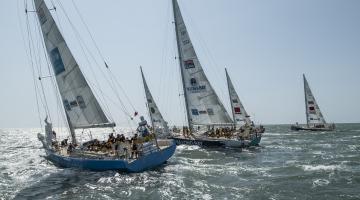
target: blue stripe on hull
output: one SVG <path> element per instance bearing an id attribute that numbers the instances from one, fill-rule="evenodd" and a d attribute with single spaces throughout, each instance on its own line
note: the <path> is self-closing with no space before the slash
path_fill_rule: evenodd
<path id="1" fill-rule="evenodd" d="M 195 139 L 191 139 L 174 137 L 171 139 L 174 139 L 177 145 L 195 145 L 203 147 L 228 147 L 225 142 L 217 140 L 207 140 Z M 260 137 L 256 137 L 253 139 L 247 144 L 244 143 L 241 147 L 258 146 L 261 140 L 261 135 Z"/>
<path id="2" fill-rule="evenodd" d="M 141 172 L 150 169 L 154 168 L 164 163 L 174 154 L 176 147 L 175 141 L 172 141 L 172 144 L 168 147 L 162 150 L 150 154 L 142 157 L 129 163 L 125 160 L 111 160 L 91 159 L 87 159 L 70 157 L 66 157 L 56 154 L 52 153 L 48 153 L 47 159 L 54 163 L 55 165 L 66 168 L 78 168 L 88 170 L 96 171 L 117 170 L 127 172 Z"/>

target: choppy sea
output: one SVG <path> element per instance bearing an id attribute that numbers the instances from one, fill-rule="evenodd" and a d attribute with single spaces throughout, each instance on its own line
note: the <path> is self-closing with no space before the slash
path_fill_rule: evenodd
<path id="1" fill-rule="evenodd" d="M 240 151 L 229 149 L 204 149 L 194 146 L 178 146 L 175 155 L 164 165 L 156 169 L 142 173 L 128 174 L 114 171 L 96 172 L 57 168 L 43 158 L 44 154 L 41 144 L 37 139 L 38 129 L 0 129 L 0 199 L 167 199 L 278 199 L 360 199 L 360 124 L 338 124 L 335 132 L 291 132 L 288 125 L 276 125 L 266 126 L 267 130 L 262 139 L 261 147 Z"/>

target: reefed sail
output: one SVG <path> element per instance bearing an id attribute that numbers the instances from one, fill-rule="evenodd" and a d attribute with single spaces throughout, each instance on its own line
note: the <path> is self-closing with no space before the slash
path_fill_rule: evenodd
<path id="1" fill-rule="evenodd" d="M 152 126 L 156 134 L 158 134 L 158 136 L 165 136 L 170 134 L 168 126 L 168 124 L 164 119 L 154 100 L 147 84 L 143 73 L 142 68 L 140 68 L 143 82 L 144 86 L 145 93 L 147 104 L 149 114 L 151 121 Z"/>
<path id="2" fill-rule="evenodd" d="M 326 123 L 325 119 L 324 118 L 313 94 L 306 79 L 305 75 L 303 75 L 304 84 L 305 100 L 306 110 L 307 124 L 308 126 L 325 125 Z"/>
<path id="3" fill-rule="evenodd" d="M 173 0 L 174 17 L 175 23 L 177 42 L 181 72 L 185 99 L 187 111 L 187 115 L 189 126 L 196 125 L 223 124 L 231 124 L 233 123 L 229 115 L 217 95 L 206 76 L 200 63 L 190 38 L 179 7 L 177 1 Z"/>
<path id="4" fill-rule="evenodd" d="M 238 125 L 251 124 L 250 116 L 247 113 L 235 89 L 226 69 L 225 69 L 228 87 L 229 95 L 230 99 L 230 103 L 232 111 L 234 123 Z"/>
<path id="5" fill-rule="evenodd" d="M 74 129 L 79 128 L 106 127 L 112 127 L 116 125 L 114 123 L 110 123 L 99 104 L 72 54 L 57 26 L 48 8 L 43 0 L 34 0 L 37 13 L 48 55 L 52 64 L 58 87 L 66 113 L 70 127 Z"/>

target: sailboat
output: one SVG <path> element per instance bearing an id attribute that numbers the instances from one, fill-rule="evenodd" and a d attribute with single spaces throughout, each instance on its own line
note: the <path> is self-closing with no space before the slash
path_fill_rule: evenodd
<path id="1" fill-rule="evenodd" d="M 235 126 L 238 126 L 244 130 L 249 132 L 249 134 L 254 134 L 256 135 L 255 140 L 252 141 L 251 146 L 259 144 L 263 133 L 265 132 L 265 128 L 261 125 L 259 127 L 255 127 L 254 123 L 253 122 L 250 118 L 250 116 L 245 109 L 237 93 L 233 84 L 226 68 L 225 69 L 226 77 L 227 81 L 229 96 L 233 119 Z"/>
<path id="2" fill-rule="evenodd" d="M 318 104 L 311 90 L 307 80 L 304 74 L 303 75 L 304 88 L 305 100 L 305 106 L 307 125 L 306 127 L 299 126 L 298 122 L 296 124 L 291 126 L 291 130 L 300 131 L 298 130 L 313 131 L 331 131 L 335 130 L 335 124 L 327 124 Z"/>
<path id="3" fill-rule="evenodd" d="M 235 125 L 219 98 L 209 81 L 201 65 L 191 40 L 181 13 L 177 0 L 172 1 L 173 6 L 174 20 L 178 54 L 178 58 L 182 81 L 185 102 L 187 121 L 188 126 L 183 128 L 183 134 L 175 135 L 172 137 L 176 142 L 178 144 L 196 145 L 210 147 L 244 147 L 249 145 L 253 139 L 252 136 L 247 139 L 242 138 L 240 131 L 235 129 Z"/>
<path id="4" fill-rule="evenodd" d="M 146 100 L 146 104 L 148 111 L 149 117 L 150 119 L 153 132 L 156 134 L 157 138 L 166 138 L 170 136 L 170 131 L 168 126 L 168 122 L 164 120 L 164 119 L 152 95 L 145 79 L 145 77 L 141 66 L 140 70 L 144 87 L 145 94 Z"/>
<path id="5" fill-rule="evenodd" d="M 57 88 L 61 98 L 71 136 L 71 143 L 67 144 L 67 141 L 62 141 L 60 145 L 53 135 L 52 125 L 46 118 L 45 135 L 39 133 L 37 138 L 41 141 L 46 152 L 46 158 L 57 166 L 64 167 L 68 167 L 99 171 L 110 170 L 116 170 L 130 172 L 139 172 L 156 167 L 164 163 L 173 155 L 176 148 L 174 141 L 170 140 L 163 140 L 155 142 L 151 140 L 144 142 L 135 139 L 132 146 L 123 141 L 119 144 L 121 148 L 122 152 L 115 152 L 108 150 L 95 151 L 99 146 L 100 141 L 94 140 L 81 144 L 77 141 L 75 131 L 79 129 L 102 128 L 109 128 L 113 130 L 116 124 L 108 119 L 93 93 L 78 64 L 71 52 L 67 44 L 51 14 L 44 0 L 34 0 L 34 4 L 41 29 L 46 51 L 53 69 L 54 76 L 57 84 Z M 130 157 L 130 152 L 136 155 Z M 110 149 L 113 144 L 110 143 Z"/>

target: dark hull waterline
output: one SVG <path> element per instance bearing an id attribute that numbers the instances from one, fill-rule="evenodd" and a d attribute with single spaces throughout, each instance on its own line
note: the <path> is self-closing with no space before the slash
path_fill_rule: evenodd
<path id="1" fill-rule="evenodd" d="M 291 130 L 298 131 L 317 131 L 321 132 L 326 131 L 334 131 L 334 128 L 316 128 L 312 127 L 314 128 L 305 127 L 295 126 L 291 126 Z"/>
<path id="2" fill-rule="evenodd" d="M 220 147 L 227 148 L 225 147 L 234 148 L 244 148 L 252 146 L 258 146 L 261 140 L 261 136 L 255 137 L 251 140 L 234 140 L 226 139 L 206 138 L 188 138 L 180 136 L 176 136 L 171 138 L 175 140 L 175 141 L 177 145 L 197 145 L 195 146 L 214 148 Z"/>

